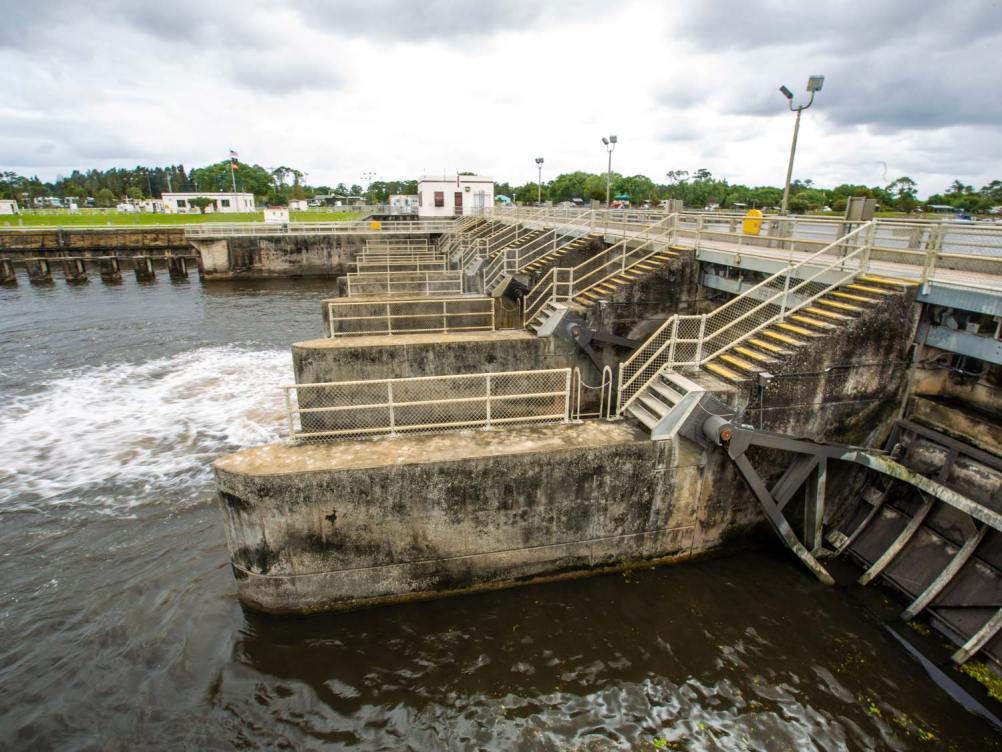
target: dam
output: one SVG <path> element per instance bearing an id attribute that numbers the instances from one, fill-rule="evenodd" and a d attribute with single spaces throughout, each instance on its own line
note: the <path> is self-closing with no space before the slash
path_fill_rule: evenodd
<path id="1" fill-rule="evenodd" d="M 797 564 L 828 584 L 835 559 L 852 562 L 861 584 L 879 581 L 898 593 L 906 620 L 921 616 L 954 643 L 957 664 L 975 655 L 999 660 L 1002 466 L 997 450 L 999 321 L 1002 311 L 1002 233 L 997 228 L 890 220 L 766 217 L 751 223 L 738 215 L 496 207 L 405 238 L 368 234 L 343 258 L 337 296 L 318 299 L 317 337 L 292 344 L 294 383 L 285 389 L 288 440 L 236 452 L 215 462 L 216 481 L 239 598 L 249 608 L 274 613 L 333 611 L 482 591 L 696 558 L 731 547 L 770 528 Z M 222 236 L 210 239 L 221 270 L 244 240 Z"/>

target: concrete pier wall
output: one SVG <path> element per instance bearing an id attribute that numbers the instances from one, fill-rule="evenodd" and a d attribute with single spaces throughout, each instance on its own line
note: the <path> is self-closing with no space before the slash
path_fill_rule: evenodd
<path id="1" fill-rule="evenodd" d="M 703 449 L 685 439 L 655 442 L 629 419 L 424 436 L 402 436 L 318 445 L 273 445 L 246 450 L 216 461 L 215 469 L 230 550 L 241 599 L 251 607 L 279 613 L 339 609 L 501 587 L 707 553 L 745 539 L 764 524 L 760 508 L 731 461 L 717 447 Z M 891 296 L 839 330 L 815 339 L 776 368 L 771 380 L 743 384 L 730 391 L 745 423 L 795 436 L 879 446 L 891 428 L 907 386 L 908 349 L 916 319 L 912 295 Z M 433 335 L 425 341 L 405 341 L 422 335 L 383 337 L 366 347 L 336 339 L 299 343 L 293 348 L 297 381 L 326 381 L 546 367 L 577 357 L 569 344 L 514 331 L 489 335 Z M 852 470 L 831 472 L 827 519 L 836 518 L 859 488 Z M 790 458 L 761 452 L 753 460 L 762 476 L 774 483 Z"/>
<path id="2" fill-rule="evenodd" d="M 583 364 L 575 346 L 554 338 L 540 338 L 524 330 L 446 334 L 408 334 L 316 339 L 296 343 L 292 346 L 295 383 L 309 383 L 456 374 L 572 367 Z"/>
<path id="3" fill-rule="evenodd" d="M 629 424 L 591 422 L 475 435 L 457 434 L 305 447 L 269 446 L 238 453 L 217 462 L 216 469 L 229 546 L 241 601 L 257 609 L 279 613 L 342 609 L 510 585 L 522 582 L 692 554 L 700 475 L 695 456 L 677 458 L 670 443 L 656 445 Z M 670 473 L 657 472 L 664 463 L 674 463 Z"/>
<path id="4" fill-rule="evenodd" d="M 201 255 L 206 280 L 240 278 L 251 279 L 298 276 L 339 276 L 355 271 L 354 263 L 370 235 L 314 234 L 291 234 L 287 235 L 255 235 L 208 239 L 192 239 L 191 244 Z M 427 235 L 392 235 L 395 240 L 415 239 L 434 240 Z"/>

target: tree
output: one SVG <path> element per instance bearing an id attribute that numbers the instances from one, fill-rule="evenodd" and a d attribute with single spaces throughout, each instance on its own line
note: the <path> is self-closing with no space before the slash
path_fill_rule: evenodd
<path id="1" fill-rule="evenodd" d="M 206 197 L 199 196 L 191 199 L 188 201 L 189 205 L 199 209 L 200 213 L 204 214 L 207 207 L 214 204 L 214 200 Z"/>
<path id="2" fill-rule="evenodd" d="M 109 188 L 103 188 L 96 192 L 95 198 L 95 202 L 98 207 L 109 208 L 115 204 L 115 196 Z"/>

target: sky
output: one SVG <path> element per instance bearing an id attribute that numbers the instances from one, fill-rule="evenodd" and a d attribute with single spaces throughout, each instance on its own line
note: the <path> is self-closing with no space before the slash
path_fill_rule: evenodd
<path id="1" fill-rule="evenodd" d="M 795 118 L 777 87 L 785 83 L 804 104 L 808 76 L 825 75 L 825 86 L 802 118 L 794 177 L 830 187 L 841 183 L 886 184 L 905 174 L 918 182 L 920 196 L 944 190 L 955 178 L 978 187 L 1002 175 L 1002 0 L 738 1 L 452 0 L 170 0 L 1 0 L 0 10 L 0 169 L 51 179 L 81 168 L 183 163 L 188 168 L 225 159 L 233 148 L 244 162 L 303 169 L 310 184 L 363 183 L 364 172 L 389 180 L 465 169 L 517 184 L 536 180 L 535 157 L 544 157 L 544 180 L 574 169 L 603 173 L 608 158 L 600 137 L 618 135 L 612 169 L 664 182 L 669 170 L 707 170 L 734 183 L 782 185 Z"/>

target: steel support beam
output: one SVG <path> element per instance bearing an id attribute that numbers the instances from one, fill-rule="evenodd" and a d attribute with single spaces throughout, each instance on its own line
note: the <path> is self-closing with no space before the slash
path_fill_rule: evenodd
<path id="1" fill-rule="evenodd" d="M 938 576 L 912 602 L 901 614 L 901 618 L 907 621 L 912 619 L 928 606 L 953 579 L 971 557 L 989 529 L 987 525 L 981 525 L 971 537 L 970 536 Z"/>

